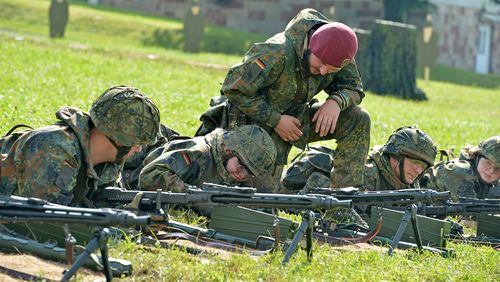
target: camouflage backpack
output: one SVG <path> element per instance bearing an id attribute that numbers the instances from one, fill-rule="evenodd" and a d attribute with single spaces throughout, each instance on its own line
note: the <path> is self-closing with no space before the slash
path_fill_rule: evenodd
<path id="1" fill-rule="evenodd" d="M 311 186 L 324 187 L 326 184 L 329 188 L 330 179 L 330 175 L 333 168 L 333 160 L 335 151 L 334 150 L 324 146 L 312 146 L 308 148 L 311 149 L 305 151 L 297 157 L 286 171 L 282 179 L 282 186 L 289 191 L 297 191 L 302 189 L 306 186 Z"/>

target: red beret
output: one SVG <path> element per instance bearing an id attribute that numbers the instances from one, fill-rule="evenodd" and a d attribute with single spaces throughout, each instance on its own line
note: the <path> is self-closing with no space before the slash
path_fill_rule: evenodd
<path id="1" fill-rule="evenodd" d="M 310 39 L 309 47 L 314 55 L 320 59 L 325 63 L 339 68 L 345 59 L 353 59 L 356 54 L 358 47 L 357 37 L 354 31 L 346 25 L 338 22 L 331 22 L 333 23 L 324 24 L 314 32 Z"/>

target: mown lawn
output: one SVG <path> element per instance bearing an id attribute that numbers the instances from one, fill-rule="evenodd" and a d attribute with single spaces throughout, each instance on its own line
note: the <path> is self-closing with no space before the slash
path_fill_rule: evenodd
<path id="1" fill-rule="evenodd" d="M 71 1 L 70 20 L 64 39 L 52 40 L 48 38 L 47 1 L 0 0 L 0 130 L 2 134 L 16 124 L 23 123 L 38 127 L 55 122 L 54 112 L 64 104 L 88 109 L 92 101 L 108 87 L 119 84 L 135 85 L 149 95 L 160 106 L 162 122 L 186 135 L 192 135 L 199 125 L 198 116 L 206 109 L 210 97 L 217 95 L 227 68 L 241 60 L 241 56 L 207 53 L 192 55 L 181 53 L 179 44 L 167 49 L 159 43 L 146 40 L 157 29 L 178 31 L 183 25 L 178 21 L 103 8 L 90 7 L 81 2 Z M 128 279 L 135 281 L 174 280 L 247 280 L 282 281 L 294 280 L 409 281 L 496 281 L 500 280 L 500 254 L 490 248 L 452 245 L 458 256 L 446 259 L 432 254 L 416 255 L 408 250 L 389 257 L 382 251 L 350 252 L 335 250 L 328 246 L 317 246 L 312 263 L 308 263 L 304 251 L 299 251 L 286 268 L 281 266 L 282 253 L 255 258 L 244 255 L 234 255 L 226 258 L 211 255 L 193 256 L 179 250 L 151 249 L 137 248 L 133 243 L 123 241 L 112 244 L 111 256 L 132 260 L 136 274 Z M 372 145 L 384 143 L 392 130 L 404 125 L 416 124 L 432 136 L 440 148 L 460 148 L 467 144 L 476 144 L 481 140 L 500 133 L 500 76 L 481 76 L 440 66 L 435 73 L 436 80 L 427 83 L 419 80 L 418 84 L 427 94 L 429 100 L 422 102 L 404 101 L 396 98 L 376 96 L 368 92 L 362 104 L 372 115 Z M 210 27 L 209 40 L 217 40 L 231 37 L 239 48 L 261 39 L 260 35 L 239 33 L 231 30 Z M 243 53 L 218 47 L 218 52 Z M 334 146 L 330 141 L 323 144 Z"/>

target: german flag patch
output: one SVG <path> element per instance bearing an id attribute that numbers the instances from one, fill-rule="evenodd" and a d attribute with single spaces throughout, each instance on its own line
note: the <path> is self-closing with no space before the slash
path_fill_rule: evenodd
<path id="1" fill-rule="evenodd" d="M 256 64 L 259 66 L 261 70 L 264 70 L 266 67 L 265 63 L 259 58 L 258 57 L 255 61 L 255 65 Z"/>
<path id="2" fill-rule="evenodd" d="M 257 58 L 254 62 L 249 65 L 242 77 L 244 81 L 248 82 L 246 83 L 251 83 L 265 70 L 266 66 L 264 62 L 259 58 Z"/>
<path id="3" fill-rule="evenodd" d="M 182 151 L 182 156 L 187 166 L 189 166 L 192 162 L 192 161 L 187 153 L 183 152 Z"/>

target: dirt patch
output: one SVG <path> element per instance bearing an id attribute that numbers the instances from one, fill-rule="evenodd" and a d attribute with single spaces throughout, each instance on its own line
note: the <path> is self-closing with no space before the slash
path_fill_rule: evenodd
<path id="1" fill-rule="evenodd" d="M 333 249 L 341 251 L 355 252 L 366 251 L 368 251 L 387 252 L 388 248 L 383 246 L 375 245 L 367 243 L 360 243 L 356 244 L 351 244 L 340 246 L 332 246 Z"/>
<path id="2" fill-rule="evenodd" d="M 65 269 L 69 268 L 67 264 L 60 263 L 42 259 L 34 256 L 23 254 L 10 254 L 0 253 L 0 261 L 2 262 L 2 266 L 14 270 L 36 276 L 59 281 L 62 277 Z M 77 273 L 77 276 L 85 281 L 105 281 L 104 275 L 84 268 L 80 268 Z M 21 279 L 15 279 L 4 273 L 0 273 L 0 281 L 25 281 Z"/>

